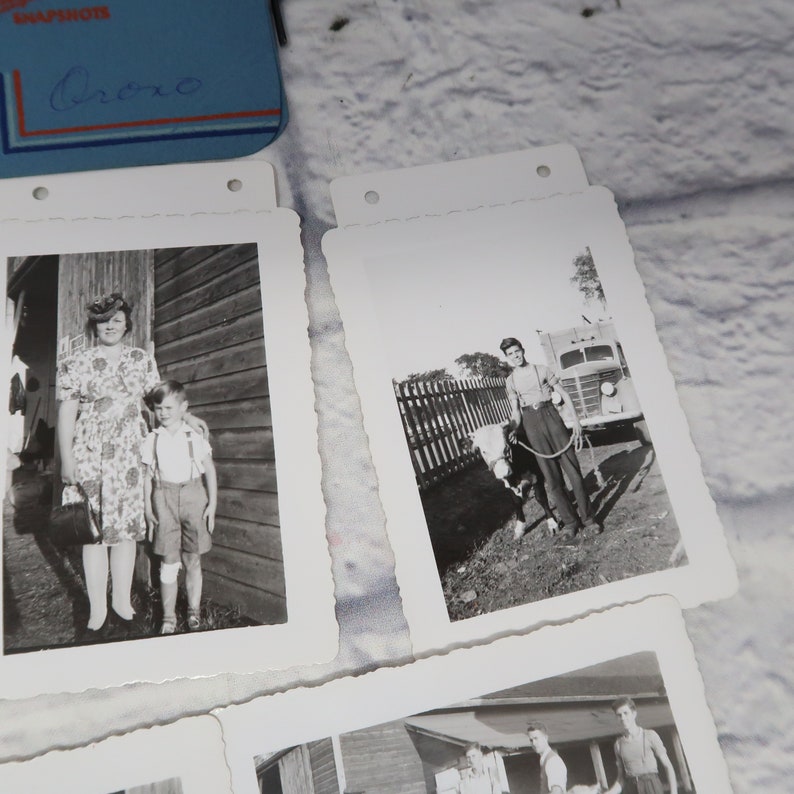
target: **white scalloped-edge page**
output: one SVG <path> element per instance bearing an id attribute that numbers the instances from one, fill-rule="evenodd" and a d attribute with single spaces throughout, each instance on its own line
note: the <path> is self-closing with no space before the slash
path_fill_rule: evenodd
<path id="1" fill-rule="evenodd" d="M 121 791 L 151 794 L 232 794 L 229 771 L 225 761 L 221 727 L 210 715 L 181 720 L 166 726 L 156 726 L 107 739 L 78 749 L 53 751 L 28 761 L 0 764 L 0 790 L 7 792 L 25 792 L 29 794 L 43 794 L 56 790 L 65 794 L 114 794 Z"/>
<path id="2" fill-rule="evenodd" d="M 37 344 L 59 358 L 91 343 L 79 333 L 59 334 L 58 318 L 82 314 L 89 290 L 110 292 L 119 279 L 142 296 L 137 310 L 155 329 L 147 344 L 166 378 L 174 370 L 195 399 L 192 413 L 206 416 L 216 454 L 220 493 L 213 552 L 204 558 L 205 578 L 214 577 L 215 602 L 233 610 L 240 603 L 241 627 L 199 631 L 166 637 L 127 633 L 134 639 L 77 646 L 87 603 L 78 551 L 59 552 L 47 543 L 42 515 L 30 526 L 6 502 L 4 534 L 4 648 L 0 663 L 0 696 L 12 697 L 231 672 L 253 672 L 328 661 L 337 653 L 338 637 L 317 440 L 299 216 L 276 205 L 273 169 L 265 162 L 169 166 L 0 181 L 0 258 L 8 298 L 2 362 L 9 383 L 11 366 L 24 383 L 53 398 L 53 369 L 37 362 Z M 2 427 L 8 446 L 30 438 L 38 392 L 27 392 L 28 420 L 4 414 Z M 40 568 L 49 572 L 49 584 L 66 592 L 53 602 L 55 615 L 43 617 L 27 581 L 44 590 L 34 579 Z M 22 470 L 19 455 L 9 453 L 4 457 L 8 484 L 23 505 L 31 481 L 15 486 Z M 33 478 L 50 478 L 57 468 L 51 460 L 43 460 Z M 29 326 L 51 306 L 50 320 L 37 320 L 45 341 L 34 339 Z M 51 430 L 58 409 L 50 404 L 37 412 Z M 57 308 L 57 293 L 75 297 Z M 24 348 L 27 363 L 11 356 Z"/>
<path id="3" fill-rule="evenodd" d="M 655 594 L 673 593 L 685 607 L 730 595 L 737 588 L 735 569 L 695 450 L 614 199 L 606 189 L 586 186 L 577 154 L 568 147 L 552 147 L 497 157 L 416 168 L 393 174 L 344 178 L 332 184 L 333 197 L 340 200 L 340 227 L 325 234 L 323 245 L 359 392 L 405 612 L 417 656 Z M 509 494 L 478 459 L 450 473 L 443 466 L 461 459 L 464 439 L 475 427 L 506 418 L 481 405 L 455 369 L 458 355 L 485 352 L 501 359 L 500 340 L 507 336 L 522 339 L 529 361 L 547 365 L 540 334 L 583 324 L 611 323 L 628 364 L 620 370 L 633 382 L 650 444 L 640 444 L 636 409 L 617 443 L 592 434 L 594 450 L 585 447 L 577 458 L 604 534 L 582 533 L 572 544 L 548 537 L 540 509 L 530 501 L 529 531 L 516 539 L 510 524 Z M 575 258 L 590 251 L 607 303 L 588 301 L 573 280 Z M 437 373 L 441 368 L 458 384 L 422 386 L 424 397 L 414 400 L 416 390 L 399 394 L 394 387 L 414 373 Z M 388 209 L 381 217 L 368 215 L 366 195 L 373 190 Z M 629 397 L 622 391 L 608 411 L 629 417 Z M 552 183 L 560 160 L 561 185 Z"/>
<path id="4" fill-rule="evenodd" d="M 596 783 L 598 771 L 590 760 L 594 742 L 605 768 L 615 770 L 611 744 L 622 729 L 611 709 L 612 700 L 624 694 L 636 697 L 638 725 L 658 728 L 678 774 L 679 790 L 685 790 L 683 770 L 697 791 L 732 791 L 692 647 L 676 600 L 666 596 L 589 615 L 562 626 L 549 626 L 526 635 L 500 638 L 487 645 L 461 649 L 396 668 L 385 668 L 354 678 L 339 679 L 319 687 L 297 689 L 214 711 L 222 725 L 235 794 L 258 794 L 264 774 L 278 775 L 285 792 L 297 784 L 303 771 L 334 777 L 343 791 L 378 790 L 378 780 L 421 788 L 425 775 L 465 766 L 464 752 L 469 743 L 478 742 L 485 752 L 497 750 L 508 766 L 509 790 L 537 779 L 537 758 L 530 749 L 524 727 L 532 720 L 543 719 L 552 743 L 569 767 L 568 783 Z M 614 772 L 609 772 L 606 783 L 615 783 Z M 276 773 L 273 763 L 285 758 Z"/>
<path id="5" fill-rule="evenodd" d="M 577 151 L 572 146 L 560 144 L 521 152 L 512 152 L 463 161 L 337 178 L 331 184 L 331 195 L 339 227 L 370 224 L 473 209 L 479 207 L 578 192 L 586 188 L 589 183 Z"/>

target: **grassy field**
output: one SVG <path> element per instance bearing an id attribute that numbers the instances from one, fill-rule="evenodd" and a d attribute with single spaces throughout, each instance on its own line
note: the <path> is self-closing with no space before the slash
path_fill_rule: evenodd
<path id="1" fill-rule="evenodd" d="M 458 620 L 671 567 L 670 557 L 679 539 L 679 532 L 652 446 L 642 446 L 636 440 L 602 445 L 579 453 L 580 464 L 599 520 L 604 525 L 604 533 L 579 536 L 574 543 L 561 544 L 548 536 L 539 506 L 531 500 L 526 508 L 531 528 L 521 540 L 514 539 L 512 505 L 503 485 L 480 463 L 424 493 L 422 501 L 450 619 Z M 593 458 L 606 484 L 599 485 L 594 471 Z"/>

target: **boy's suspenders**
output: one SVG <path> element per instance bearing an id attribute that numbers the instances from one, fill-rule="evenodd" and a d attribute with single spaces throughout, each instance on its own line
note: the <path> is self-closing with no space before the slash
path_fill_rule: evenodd
<path id="1" fill-rule="evenodd" d="M 185 434 L 187 439 L 188 449 L 191 465 L 190 471 L 191 479 L 195 468 L 197 475 L 201 477 L 201 472 L 195 458 L 192 435 L 192 431 L 188 430 Z M 153 449 L 153 478 L 156 482 L 160 483 L 160 475 L 157 450 L 160 433 L 155 433 Z"/>

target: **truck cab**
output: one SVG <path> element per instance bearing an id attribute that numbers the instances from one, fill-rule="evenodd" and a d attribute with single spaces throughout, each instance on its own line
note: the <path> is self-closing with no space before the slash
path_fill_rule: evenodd
<path id="1" fill-rule="evenodd" d="M 591 432 L 599 431 L 623 425 L 633 425 L 638 439 L 643 443 L 650 443 L 641 408 L 636 395 L 628 366 L 612 322 L 600 322 L 553 332 L 538 332 L 549 366 L 558 376 L 563 387 L 570 396 L 582 427 Z M 565 424 L 572 424 L 569 416 Z M 561 416 L 566 420 L 564 409 Z"/>

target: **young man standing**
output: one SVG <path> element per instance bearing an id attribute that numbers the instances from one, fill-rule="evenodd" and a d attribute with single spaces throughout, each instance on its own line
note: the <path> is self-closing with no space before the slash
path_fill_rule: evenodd
<path id="1" fill-rule="evenodd" d="M 664 767 L 669 785 L 670 794 L 677 794 L 678 790 L 675 771 L 660 737 L 655 731 L 643 729 L 636 724 L 637 714 L 636 706 L 631 698 L 621 697 L 613 703 L 612 708 L 622 726 L 623 733 L 615 742 L 614 747 L 617 765 L 618 780 L 604 794 L 663 794 L 664 789 L 658 773 L 657 761 Z"/>
<path id="2" fill-rule="evenodd" d="M 534 751 L 540 756 L 540 766 L 541 770 L 540 781 L 540 794 L 566 794 L 567 780 L 567 768 L 559 755 L 550 747 L 547 728 L 543 723 L 537 722 L 528 723 L 527 732 L 529 742 Z"/>
<path id="3" fill-rule="evenodd" d="M 463 771 L 458 789 L 459 794 L 504 794 L 495 769 L 486 765 L 482 749 L 479 744 L 474 743 L 467 746 L 465 754 L 467 766 Z"/>
<path id="4" fill-rule="evenodd" d="M 561 539 L 570 540 L 583 529 L 599 533 L 603 530 L 594 518 L 592 505 L 588 496 L 574 447 L 581 437 L 582 430 L 570 396 L 560 384 L 557 376 L 547 366 L 530 364 L 526 360 L 523 347 L 519 340 L 508 336 L 499 346 L 513 370 L 506 380 L 507 395 L 512 407 L 511 426 L 513 430 L 523 425 L 530 447 L 541 454 L 552 455 L 567 447 L 563 454 L 548 458 L 536 456 L 553 500 L 565 526 Z M 551 401 L 555 391 L 568 408 L 573 419 L 573 443 L 569 445 L 571 435 Z M 577 511 L 573 508 L 562 473 L 568 476 L 575 498 Z"/>

